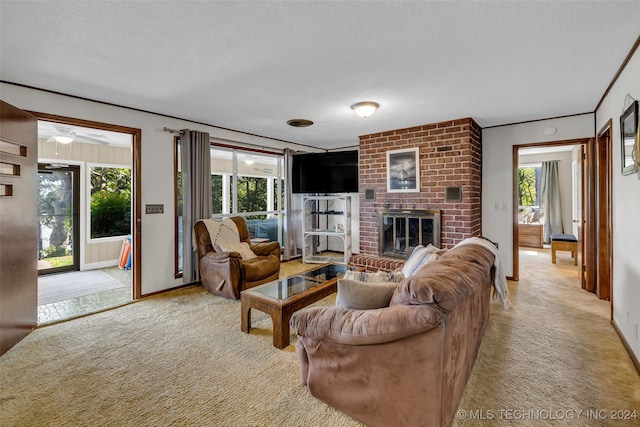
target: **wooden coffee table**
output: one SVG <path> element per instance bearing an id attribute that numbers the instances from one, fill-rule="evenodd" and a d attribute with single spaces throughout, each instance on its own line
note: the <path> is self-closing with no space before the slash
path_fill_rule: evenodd
<path id="1" fill-rule="evenodd" d="M 251 288 L 241 292 L 241 330 L 246 333 L 250 333 L 251 323 L 251 309 L 257 309 L 270 315 L 273 325 L 273 344 L 275 348 L 282 349 L 290 344 L 290 329 L 289 322 L 293 312 L 305 307 L 335 292 L 337 288 L 337 281 L 347 270 L 356 270 L 356 268 L 338 264 L 326 264 L 314 269 L 294 276 L 281 279 Z"/>

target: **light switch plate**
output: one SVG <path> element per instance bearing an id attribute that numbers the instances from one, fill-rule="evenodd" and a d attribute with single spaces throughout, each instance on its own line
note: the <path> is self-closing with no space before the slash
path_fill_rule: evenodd
<path id="1" fill-rule="evenodd" d="M 163 210 L 164 206 L 163 204 L 149 204 L 145 205 L 145 213 L 148 214 L 163 214 Z"/>

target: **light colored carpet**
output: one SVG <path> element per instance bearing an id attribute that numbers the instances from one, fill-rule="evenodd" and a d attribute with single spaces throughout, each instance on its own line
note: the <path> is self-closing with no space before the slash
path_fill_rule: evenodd
<path id="1" fill-rule="evenodd" d="M 38 277 L 38 305 L 43 305 L 88 295 L 120 288 L 125 286 L 124 284 L 110 275 L 100 270 L 86 270 L 43 275 Z"/>
<path id="2" fill-rule="evenodd" d="M 265 314 L 253 310 L 251 335 L 240 332 L 240 303 L 209 295 L 200 287 L 189 287 L 108 311 L 36 330 L 0 358 L 1 391 L 0 414 L 3 426 L 71 426 L 88 425 L 117 426 L 361 426 L 357 422 L 312 397 L 300 382 L 299 364 L 292 344 L 281 351 L 272 346 L 271 321 Z M 501 305 L 493 305 L 488 329 L 460 407 L 464 413 L 453 424 L 457 426 L 604 425 L 629 426 L 638 424 L 598 420 L 556 421 L 540 419 L 500 419 L 497 410 L 593 410 L 638 409 L 640 405 L 640 379 L 609 322 L 609 304 L 578 288 L 576 278 L 562 273 L 563 261 L 553 268 L 549 260 L 522 272 L 522 281 L 511 284 L 513 310 L 503 311 Z M 484 420 L 469 420 L 472 410 L 477 417 L 483 411 Z M 333 295 L 317 304 L 335 304 Z M 487 419 L 490 411 L 495 411 L 494 419 Z"/>

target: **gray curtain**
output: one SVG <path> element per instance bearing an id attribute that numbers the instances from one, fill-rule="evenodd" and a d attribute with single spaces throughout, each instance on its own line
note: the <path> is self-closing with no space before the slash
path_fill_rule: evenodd
<path id="1" fill-rule="evenodd" d="M 540 196 L 541 212 L 544 216 L 543 217 L 544 242 L 549 243 L 551 234 L 564 234 L 562 218 L 561 199 L 559 178 L 558 169 L 558 160 L 548 161 L 542 163 L 540 189 Z"/>
<path id="2" fill-rule="evenodd" d="M 286 261 L 297 255 L 297 238 L 302 227 L 301 224 L 296 222 L 296 217 L 295 213 L 292 193 L 290 188 L 292 180 L 292 162 L 293 150 L 286 148 L 283 153 L 284 160 L 285 180 L 284 178 L 287 187 L 285 193 L 285 218 L 283 226 L 284 230 L 284 249 L 282 255 L 282 259 Z"/>
<path id="3" fill-rule="evenodd" d="M 197 220 L 211 217 L 211 171 L 210 138 L 208 133 L 195 131 L 186 129 L 181 132 L 181 157 L 183 209 L 183 283 L 188 284 L 200 281 L 196 250 L 193 240 L 193 225 Z"/>

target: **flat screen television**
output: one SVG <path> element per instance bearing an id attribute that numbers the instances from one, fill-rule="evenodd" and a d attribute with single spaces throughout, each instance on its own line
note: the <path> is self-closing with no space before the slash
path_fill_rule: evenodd
<path id="1" fill-rule="evenodd" d="M 305 194 L 312 193 L 357 193 L 359 189 L 359 175 L 358 150 L 351 151 L 341 151 L 322 153 L 297 154 L 292 156 L 292 192 Z"/>

